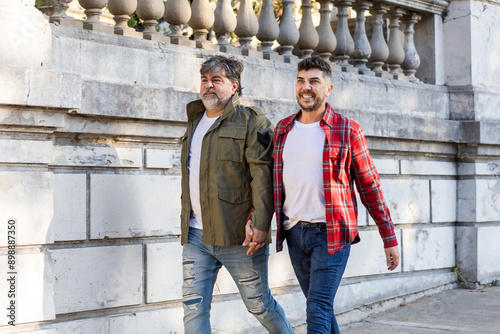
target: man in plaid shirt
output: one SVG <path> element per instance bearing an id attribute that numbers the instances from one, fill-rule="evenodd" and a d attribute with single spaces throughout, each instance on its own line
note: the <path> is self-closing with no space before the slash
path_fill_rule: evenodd
<path id="1" fill-rule="evenodd" d="M 307 321 L 308 333 L 340 333 L 333 310 L 334 299 L 348 260 L 351 244 L 361 241 L 357 230 L 357 207 L 354 187 L 355 183 L 363 203 L 376 223 L 384 243 L 388 270 L 393 270 L 398 266 L 400 255 L 393 224 L 380 187 L 380 178 L 370 157 L 365 138 L 359 125 L 334 111 L 326 101 L 332 90 L 330 65 L 319 57 L 303 59 L 298 65 L 298 74 L 296 84 L 296 97 L 301 108 L 299 112 L 280 121 L 274 131 L 274 161 L 273 178 L 274 198 L 277 227 L 277 251 L 282 250 L 282 242 L 286 239 L 294 270 L 307 301 Z"/>

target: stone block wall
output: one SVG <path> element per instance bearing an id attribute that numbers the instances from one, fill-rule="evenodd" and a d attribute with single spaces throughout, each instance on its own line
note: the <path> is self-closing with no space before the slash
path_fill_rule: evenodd
<path id="1" fill-rule="evenodd" d="M 0 58 L 0 125 L 0 266 L 5 274 L 8 259 L 7 222 L 14 217 L 17 229 L 16 327 L 7 326 L 8 317 L 0 317 L 0 333 L 182 333 L 181 287 L 182 283 L 181 247 L 179 242 L 180 186 L 180 138 L 184 132 L 185 104 L 199 95 L 199 64 L 213 52 L 42 23 L 39 13 L 23 8 L 24 15 L 40 26 L 41 43 L 29 47 L 41 49 L 26 62 L 17 56 Z M 335 303 L 341 323 L 447 288 L 453 288 L 461 279 L 477 285 L 500 279 L 500 265 L 493 254 L 499 253 L 496 241 L 500 236 L 499 175 L 500 157 L 499 124 L 486 103 L 471 104 L 459 88 L 405 82 L 333 72 L 334 94 L 328 99 L 335 109 L 361 124 L 382 180 L 383 190 L 394 220 L 403 262 L 395 272 L 387 272 L 381 238 L 374 223 L 360 203 L 359 220 L 361 243 L 355 245 Z M 241 56 L 246 68 L 242 79 L 244 103 L 258 105 L 274 123 L 297 110 L 294 89 L 296 71 L 293 65 Z M 263 332 L 257 321 L 246 311 L 227 270 L 221 270 L 214 292 L 212 328 L 221 333 Z M 271 289 L 294 326 L 305 323 L 305 301 L 296 280 L 286 251 L 277 254 L 272 243 L 269 264 Z M 8 305 L 8 281 L 0 279 L 0 305 Z M 488 94 L 500 100 L 498 90 L 488 88 Z M 456 115 L 476 115 L 481 117 L 462 119 Z"/>

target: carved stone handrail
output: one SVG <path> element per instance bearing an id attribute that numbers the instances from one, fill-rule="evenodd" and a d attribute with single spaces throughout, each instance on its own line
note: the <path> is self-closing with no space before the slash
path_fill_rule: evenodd
<path id="1" fill-rule="evenodd" d="M 419 11 L 442 15 L 445 11 L 448 6 L 450 1 L 442 0 L 386 0 L 382 1 L 377 1 L 387 4 L 408 9 Z"/>
<path id="2" fill-rule="evenodd" d="M 281 17 L 274 17 L 279 10 L 274 6 L 272 0 L 262 0 L 261 12 L 256 16 L 251 0 L 240 0 L 239 8 L 236 16 L 229 0 L 218 0 L 215 10 L 209 0 L 169 0 L 163 5 L 162 0 L 108 0 L 79 0 L 87 15 L 87 19 L 83 24 L 83 28 L 113 33 L 113 27 L 100 22 L 99 18 L 106 3 L 115 20 L 114 33 L 118 34 L 175 44 L 282 62 L 295 63 L 297 56 L 306 57 L 317 54 L 329 62 L 334 70 L 414 82 L 419 82 L 418 70 L 420 65 L 418 45 L 423 31 L 418 25 L 427 13 L 443 15 L 450 2 L 445 0 L 318 0 L 314 4 L 309 0 L 302 0 L 300 20 L 295 19 L 294 0 L 282 0 Z M 77 26 L 82 23 L 66 15 L 68 0 L 51 0 L 53 13 L 49 21 L 57 24 Z M 130 15 L 134 10 L 143 21 L 145 29 L 142 34 L 129 29 L 126 24 Z M 157 32 L 157 20 L 163 16 L 170 25 L 169 37 Z M 233 45 L 235 34 L 238 38 L 238 48 Z M 356 18 L 349 14 L 352 10 L 357 12 Z M 256 38 L 261 42 L 255 51 Z M 367 10 L 371 13 L 371 17 L 365 17 Z M 424 38 L 439 38 L 431 35 Z M 336 10 L 332 15 L 332 4 Z M 45 12 L 49 13 L 49 8 L 44 8 Z M 430 62 L 426 56 L 424 63 Z M 217 32 L 218 41 L 214 38 Z"/>

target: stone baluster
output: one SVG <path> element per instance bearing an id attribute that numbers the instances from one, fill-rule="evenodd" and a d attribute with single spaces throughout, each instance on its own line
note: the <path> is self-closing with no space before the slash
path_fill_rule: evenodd
<path id="1" fill-rule="evenodd" d="M 366 65 L 371 54 L 371 48 L 366 32 L 366 22 L 365 13 L 371 6 L 372 8 L 373 2 L 361 0 L 356 2 L 353 8 L 356 12 L 356 23 L 355 32 L 353 38 L 355 46 L 353 54 L 353 60 L 354 66 L 359 70 L 359 74 L 368 75 L 374 75 Z"/>
<path id="2" fill-rule="evenodd" d="M 320 15 L 320 23 L 317 30 L 318 32 L 319 40 L 318 44 L 316 48 L 316 52 L 325 60 L 329 60 L 336 47 L 337 43 L 335 35 L 331 26 L 330 21 L 331 17 L 330 0 L 321 0 Z"/>
<path id="3" fill-rule="evenodd" d="M 296 26 L 293 15 L 293 8 L 294 0 L 282 0 L 283 7 L 283 11 L 281 20 L 279 26 L 280 30 L 279 35 L 277 40 L 281 47 L 282 52 L 285 62 L 289 63 L 296 59 L 296 58 L 292 53 L 294 46 L 299 39 L 299 32 Z"/>
<path id="4" fill-rule="evenodd" d="M 163 0 L 138 0 L 138 4 L 136 12 L 139 18 L 143 20 L 144 29 L 143 34 L 144 39 L 166 42 L 169 42 L 169 38 L 160 33 L 156 31 L 156 27 L 158 24 L 158 20 L 163 17 L 164 11 L 165 10 Z"/>
<path id="5" fill-rule="evenodd" d="M 259 23 L 252 6 L 252 0 L 240 0 L 240 6 L 237 15 L 237 24 L 234 33 L 238 36 L 240 45 L 241 51 L 243 55 L 248 55 L 257 56 L 258 53 L 254 52 L 251 45 L 252 37 L 256 35 L 258 31 L 259 27 Z"/>
<path id="6" fill-rule="evenodd" d="M 50 22 L 60 24 L 58 25 L 70 26 L 79 28 L 83 28 L 82 22 L 76 20 L 72 17 L 66 14 L 67 9 L 69 8 L 69 3 L 73 0 L 51 0 L 54 13 L 50 17 Z"/>
<path id="7" fill-rule="evenodd" d="M 141 34 L 135 31 L 135 29 L 128 27 L 128 22 L 130 19 L 130 15 L 136 10 L 137 6 L 137 0 L 108 0 L 108 8 L 110 13 L 114 15 L 114 19 L 116 23 L 114 29 L 115 34 L 133 37 L 141 38 L 143 36 Z"/>
<path id="8" fill-rule="evenodd" d="M 229 38 L 231 33 L 235 30 L 237 23 L 236 17 L 233 11 L 230 0 L 218 0 L 216 8 L 214 13 L 215 19 L 213 29 L 218 35 L 219 33 L 218 43 L 220 51 L 225 52 L 234 52 L 234 48 L 230 45 Z"/>
<path id="9" fill-rule="evenodd" d="M 337 17 L 338 17 L 336 36 L 337 44 L 334 54 L 336 55 L 336 59 L 338 59 L 338 65 L 341 67 L 342 71 L 354 72 L 354 68 L 348 63 L 348 61 L 353 53 L 355 47 L 353 38 L 351 36 L 348 26 L 348 13 L 347 11 L 348 7 L 352 5 L 352 0 L 339 0 L 335 1 L 335 5 L 338 9 Z"/>
<path id="10" fill-rule="evenodd" d="M 313 6 L 311 0 L 302 0 L 302 4 L 301 8 L 302 12 L 302 18 L 301 23 L 299 29 L 299 39 L 297 43 L 297 46 L 301 51 L 302 58 L 306 58 L 311 56 L 317 46 L 319 42 L 319 37 L 317 32 L 312 21 L 311 10 Z"/>
<path id="11" fill-rule="evenodd" d="M 375 19 L 372 24 L 373 28 L 372 31 L 371 46 L 372 52 L 369 60 L 372 64 L 373 68 L 372 69 L 376 76 L 382 77 L 393 78 L 387 72 L 383 70 L 383 66 L 389 55 L 389 49 L 384 36 L 383 28 L 384 20 L 383 16 L 390 10 L 390 7 L 386 5 L 381 3 L 376 3 L 372 9 L 371 12 Z"/>
<path id="12" fill-rule="evenodd" d="M 401 73 L 401 69 L 400 64 L 404 61 L 405 53 L 402 44 L 401 44 L 399 27 L 400 25 L 400 18 L 405 14 L 405 10 L 398 8 L 394 8 L 389 12 L 390 20 L 390 27 L 388 43 L 389 51 L 389 56 L 386 61 L 390 70 L 390 74 L 393 75 L 393 79 L 399 79 L 404 80 L 404 74 Z"/>
<path id="13" fill-rule="evenodd" d="M 404 48 L 405 58 L 402 64 L 403 71 L 410 81 L 411 82 L 419 82 L 419 79 L 415 77 L 416 71 L 420 65 L 420 58 L 415 46 L 414 39 L 414 26 L 417 22 L 421 20 L 421 15 L 414 13 L 409 13 L 409 15 L 405 17 L 404 21 L 406 28 L 404 32 L 405 34 L 405 43 Z"/>
<path id="14" fill-rule="evenodd" d="M 113 32 L 113 28 L 107 25 L 100 22 L 99 18 L 102 13 L 102 9 L 108 4 L 108 0 L 78 0 L 80 5 L 85 9 L 84 12 L 87 17 L 83 24 L 83 29 L 93 30 L 112 33 Z"/>
<path id="15" fill-rule="evenodd" d="M 207 40 L 207 36 L 209 31 L 213 25 L 215 20 L 214 13 L 208 0 L 193 0 L 191 8 L 192 12 L 189 24 L 193 30 L 197 49 L 198 48 L 203 48 L 212 50 L 216 50 L 216 47 L 212 43 Z"/>
<path id="16" fill-rule="evenodd" d="M 171 35 L 169 35 L 171 44 L 174 44 L 194 47 L 195 45 L 194 41 L 189 40 L 186 36 L 183 35 L 183 27 L 189 20 L 191 16 L 191 8 L 189 2 L 186 0 L 169 0 L 165 3 L 164 10 L 164 14 L 163 16 L 166 22 L 169 23 L 171 31 Z"/>
<path id="17" fill-rule="evenodd" d="M 256 36 L 261 42 L 261 50 L 263 54 L 264 59 L 277 59 L 278 54 L 272 50 L 272 46 L 275 40 L 278 38 L 280 30 L 274 14 L 273 4 L 273 0 L 263 0 L 260 15 L 258 20 L 259 26 L 258 32 Z"/>

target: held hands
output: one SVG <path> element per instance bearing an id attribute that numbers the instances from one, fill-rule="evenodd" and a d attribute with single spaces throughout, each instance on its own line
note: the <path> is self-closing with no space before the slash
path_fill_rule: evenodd
<path id="1" fill-rule="evenodd" d="M 268 232 L 260 230 L 256 228 L 251 226 L 252 220 L 251 222 L 251 215 L 247 221 L 245 229 L 246 233 L 246 237 L 242 245 L 245 246 L 250 246 L 246 254 L 247 255 L 253 255 L 257 250 L 265 245 L 267 240 Z"/>
<path id="2" fill-rule="evenodd" d="M 392 271 L 399 265 L 400 257 L 400 252 L 398 246 L 393 246 L 395 247 L 384 248 L 385 252 L 388 269 L 388 270 Z"/>

